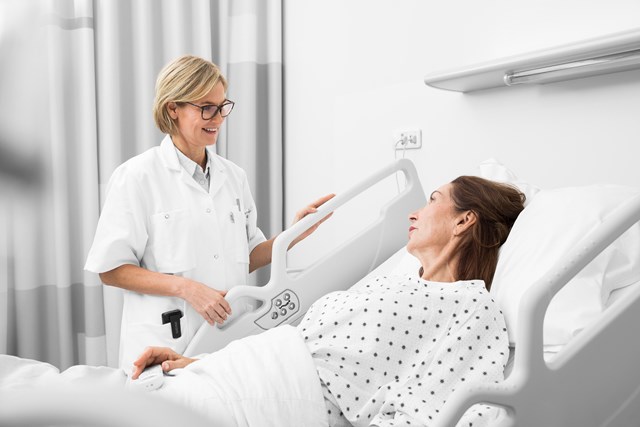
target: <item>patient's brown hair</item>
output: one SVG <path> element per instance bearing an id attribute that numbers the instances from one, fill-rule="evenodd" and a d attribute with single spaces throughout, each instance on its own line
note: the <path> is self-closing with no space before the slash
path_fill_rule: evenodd
<path id="1" fill-rule="evenodd" d="M 477 218 L 476 223 L 462 235 L 458 250 L 459 255 L 457 276 L 457 280 L 483 279 L 487 289 L 490 289 L 497 264 L 500 246 L 505 242 L 517 217 L 524 208 L 525 195 L 512 186 L 473 176 L 461 176 L 452 181 L 451 196 L 456 208 L 459 212 L 470 211 L 474 212 Z"/>

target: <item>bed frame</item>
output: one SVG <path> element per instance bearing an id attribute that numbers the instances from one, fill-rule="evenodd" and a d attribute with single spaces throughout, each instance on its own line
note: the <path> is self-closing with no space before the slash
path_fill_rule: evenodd
<path id="1" fill-rule="evenodd" d="M 553 296 L 578 272 L 627 229 L 640 220 L 640 195 L 606 218 L 598 229 L 588 235 L 531 288 L 522 300 L 518 328 L 519 339 L 512 372 L 504 382 L 458 389 L 445 404 L 436 427 L 453 427 L 468 407 L 477 403 L 494 404 L 507 409 L 496 426 L 540 427 L 569 426 L 617 427 L 636 425 L 640 417 L 640 370 L 636 366 L 640 358 L 640 346 L 635 329 L 640 322 L 640 285 L 608 308 L 597 324 L 581 332 L 548 364 L 543 357 L 543 322 L 546 309 Z M 362 278 L 406 243 L 407 213 L 426 203 L 413 163 L 404 159 L 387 167 L 322 206 L 316 214 L 308 216 L 280 235 L 274 243 L 271 281 L 262 288 L 236 287 L 226 296 L 236 304 L 246 297 L 263 302 L 257 310 L 231 318 L 225 328 L 203 326 L 188 348 L 188 354 L 193 355 L 214 350 L 239 337 L 260 332 L 266 326 L 262 320 L 296 323 L 314 300 L 335 289 L 345 289 Z M 404 172 L 407 180 L 406 188 L 380 210 L 380 218 L 369 228 L 300 273 L 292 275 L 286 269 L 286 248 L 298 234 L 381 179 L 397 172 Z M 113 393 L 105 400 L 93 395 L 89 400 L 83 391 L 61 393 L 54 391 L 40 398 L 49 400 L 34 412 L 34 399 L 19 399 L 12 393 L 0 393 L 0 425 L 48 425 L 58 421 L 88 423 L 92 416 L 96 417 L 91 425 L 107 425 L 99 414 L 121 412 L 128 412 L 127 395 L 119 397 Z M 282 318 L 271 319 L 277 299 L 298 304 Z M 171 414 L 157 420 L 154 425 L 174 425 L 174 420 L 182 415 L 179 408 L 171 408 Z M 118 425 L 149 425 L 148 420 L 128 419 Z M 79 406 L 78 401 L 83 408 L 78 418 L 71 418 L 70 410 Z M 290 292 L 287 300 L 284 292 Z"/>
<path id="2" fill-rule="evenodd" d="M 275 239 L 272 252 L 271 278 L 263 287 L 241 286 L 232 288 L 226 296 L 234 312 L 240 312 L 243 300 L 258 301 L 259 306 L 256 310 L 237 316 L 232 315 L 222 326 L 212 326 L 204 322 L 183 354 L 190 356 L 216 351 L 235 339 L 254 334 L 282 324 L 297 324 L 312 303 L 324 295 L 333 291 L 348 289 L 405 245 L 407 241 L 408 225 L 408 214 L 424 206 L 426 199 L 414 164 L 407 159 L 399 159 L 322 205 L 316 213 L 307 216 L 282 233 Z M 369 227 L 342 244 L 334 251 L 297 273 L 288 272 L 286 255 L 289 244 L 300 234 L 329 214 L 363 192 L 396 173 L 403 173 L 405 184 L 404 189 L 381 207 L 378 218 Z"/>

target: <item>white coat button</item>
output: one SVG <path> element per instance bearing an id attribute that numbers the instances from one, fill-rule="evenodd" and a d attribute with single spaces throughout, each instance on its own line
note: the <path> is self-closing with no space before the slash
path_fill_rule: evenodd
<path id="1" fill-rule="evenodd" d="M 202 186 L 205 182 L 204 180 L 200 180 L 199 182 Z"/>
<path id="2" fill-rule="evenodd" d="M 211 208 L 207 208 L 206 211 L 206 213 L 211 213 Z"/>
<path id="3" fill-rule="evenodd" d="M 220 255 L 216 254 L 212 257 L 217 260 L 219 257 L 219 256 Z"/>
<path id="4" fill-rule="evenodd" d="M 164 218 L 165 216 L 165 219 L 169 219 L 170 217 L 170 215 L 169 214 L 165 214 Z"/>

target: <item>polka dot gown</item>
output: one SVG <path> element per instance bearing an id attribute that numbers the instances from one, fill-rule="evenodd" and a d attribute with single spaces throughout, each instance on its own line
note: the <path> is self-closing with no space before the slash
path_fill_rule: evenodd
<path id="1" fill-rule="evenodd" d="M 508 355 L 508 338 L 502 314 L 480 280 L 445 283 L 430 282 L 408 276 L 379 277 L 370 282 L 359 284 L 346 291 L 333 292 L 316 301 L 298 326 L 313 357 L 322 385 L 331 425 L 341 425 L 346 421 L 357 426 L 431 425 L 448 397 L 458 386 L 475 382 L 501 382 Z M 480 425 L 466 421 L 464 425 Z"/>

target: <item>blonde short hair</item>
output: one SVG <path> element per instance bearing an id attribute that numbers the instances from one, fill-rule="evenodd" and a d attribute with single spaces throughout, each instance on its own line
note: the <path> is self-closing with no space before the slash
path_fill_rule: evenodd
<path id="1" fill-rule="evenodd" d="M 156 82 L 155 97 L 153 108 L 153 114 L 155 122 L 160 131 L 166 134 L 173 135 L 176 129 L 176 125 L 167 110 L 167 104 L 171 102 L 192 102 L 203 97 L 209 93 L 218 82 L 222 83 L 226 93 L 228 85 L 218 66 L 208 60 L 192 55 L 185 55 L 175 59 L 164 67 L 159 74 Z"/>

